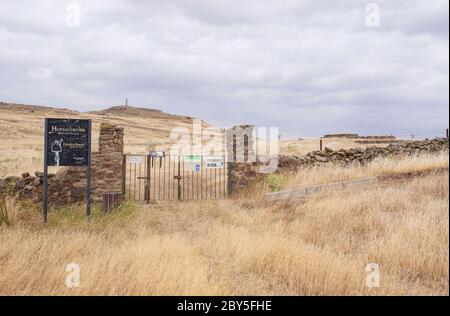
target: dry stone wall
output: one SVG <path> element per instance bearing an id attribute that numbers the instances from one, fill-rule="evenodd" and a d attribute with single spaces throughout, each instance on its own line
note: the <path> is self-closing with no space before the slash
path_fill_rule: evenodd
<path id="1" fill-rule="evenodd" d="M 347 165 L 356 164 L 365 164 L 379 157 L 409 156 L 426 153 L 435 153 L 444 151 L 448 152 L 449 148 L 448 138 L 438 138 L 438 139 L 419 141 L 407 141 L 391 144 L 386 147 L 355 148 L 346 150 L 342 149 L 337 151 L 327 148 L 321 151 L 315 151 L 303 156 L 278 156 L 278 167 L 277 172 L 293 172 L 297 171 L 301 168 L 333 164 Z M 234 191 L 238 191 L 253 183 L 264 174 L 259 173 L 259 169 L 262 163 L 258 162 L 246 162 L 242 163 L 233 163 L 232 180 L 232 187 Z"/>
<path id="2" fill-rule="evenodd" d="M 426 153 L 435 153 L 449 150 L 449 143 L 447 138 L 436 138 L 438 139 L 419 141 L 408 141 L 391 144 L 386 147 L 355 148 L 346 150 L 342 149 L 336 151 L 326 147 L 324 150 L 311 152 L 304 156 L 280 156 L 278 162 L 278 167 L 279 171 L 296 170 L 301 167 L 315 166 L 333 163 L 336 164 L 351 164 L 356 163 L 361 164 L 365 164 L 379 157 L 409 156 Z"/>
<path id="3" fill-rule="evenodd" d="M 99 152 L 92 152 L 92 200 L 99 203 L 103 198 L 103 194 L 107 192 L 122 192 L 122 169 L 124 138 L 124 133 L 123 128 L 110 124 L 102 123 L 100 127 L 99 144 Z M 66 204 L 85 201 L 86 191 L 86 167 L 63 167 L 57 173 L 48 175 L 49 189 L 49 204 Z M 22 177 L 17 177 L 11 176 L 0 180 L 0 194 L 5 192 L 16 194 L 19 198 L 23 200 L 27 199 L 37 203 L 42 202 L 44 172 L 36 171 L 34 175 L 27 173 L 22 174 Z"/>

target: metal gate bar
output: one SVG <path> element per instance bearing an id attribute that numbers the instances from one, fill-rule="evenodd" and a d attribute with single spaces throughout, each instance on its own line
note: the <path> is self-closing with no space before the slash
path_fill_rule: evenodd
<path id="1" fill-rule="evenodd" d="M 123 184 L 124 196 L 131 200 L 138 201 L 144 201 L 148 203 L 160 200 L 194 200 L 217 199 L 226 198 L 229 194 L 230 186 L 230 163 L 224 163 L 223 168 L 217 167 L 208 167 L 204 156 L 199 156 L 198 161 L 186 160 L 186 157 L 180 156 L 152 157 L 148 155 L 124 155 L 124 163 L 122 168 L 123 176 Z M 224 162 L 226 156 L 221 156 Z"/>

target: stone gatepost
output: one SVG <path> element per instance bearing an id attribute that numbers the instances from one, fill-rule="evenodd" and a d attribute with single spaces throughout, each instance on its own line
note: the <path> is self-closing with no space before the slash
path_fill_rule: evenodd
<path id="1" fill-rule="evenodd" d="M 245 187 L 257 177 L 257 173 L 256 171 L 257 167 L 255 151 L 255 142 L 254 125 L 241 125 L 228 129 L 226 132 L 226 137 L 227 157 L 229 162 L 231 162 L 231 170 L 230 174 L 231 178 L 231 191 L 234 192 L 238 191 Z"/>
<path id="2" fill-rule="evenodd" d="M 102 123 L 100 127 L 99 144 L 99 152 L 92 153 L 92 177 L 93 181 L 92 186 L 92 197 L 94 202 L 100 202 L 103 198 L 103 194 L 112 192 L 121 194 L 123 177 L 122 171 L 124 140 L 124 130 L 116 125 L 106 123 Z"/>
<path id="3" fill-rule="evenodd" d="M 102 202 L 104 193 L 122 193 L 122 170 L 124 139 L 124 130 L 116 125 L 105 123 L 101 123 L 100 127 L 99 144 L 99 151 L 91 153 L 92 161 L 92 189 L 91 194 L 93 202 Z M 67 204 L 85 201 L 86 191 L 86 167 L 63 167 L 55 175 L 49 175 L 49 202 L 53 204 Z M 23 196 L 37 201 L 42 201 L 42 183 L 43 173 L 39 173 L 35 180 L 36 184 L 32 189 L 30 194 Z"/>

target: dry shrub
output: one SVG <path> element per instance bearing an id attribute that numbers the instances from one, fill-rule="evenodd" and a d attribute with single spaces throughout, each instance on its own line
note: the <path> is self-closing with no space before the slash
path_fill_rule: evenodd
<path id="1" fill-rule="evenodd" d="M 15 197 L 14 197 L 7 195 L 0 195 L 0 226 L 4 225 L 8 226 L 12 226 L 16 224 L 18 219 L 20 208 L 20 206 Z"/>

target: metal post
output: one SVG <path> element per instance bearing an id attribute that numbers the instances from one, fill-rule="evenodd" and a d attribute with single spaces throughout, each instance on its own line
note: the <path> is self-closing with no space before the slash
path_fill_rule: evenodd
<path id="1" fill-rule="evenodd" d="M 44 224 L 48 222 L 47 218 L 48 214 L 48 118 L 45 118 L 44 139 L 44 169 L 43 190 L 43 216 Z"/>
<path id="2" fill-rule="evenodd" d="M 126 187 L 126 159 L 127 157 L 124 153 L 123 157 L 122 166 L 122 191 L 123 197 L 125 197 Z"/>
<path id="3" fill-rule="evenodd" d="M 88 119 L 88 136 L 87 134 L 88 139 L 87 143 L 88 149 L 88 154 L 87 171 L 87 175 L 86 179 L 87 183 L 86 188 L 86 216 L 89 218 L 91 214 L 91 139 L 92 121 Z"/>
<path id="4" fill-rule="evenodd" d="M 146 203 L 148 204 L 150 203 L 150 199 L 151 191 L 150 192 L 151 186 L 151 159 L 150 155 L 147 155 L 146 164 L 146 171 L 147 171 L 145 183 L 146 183 L 146 189 L 145 187 L 146 192 L 145 193 L 146 199 Z"/>
<path id="5" fill-rule="evenodd" d="M 178 200 L 181 200 L 181 173 L 180 175 L 181 171 L 181 163 L 180 158 L 179 156 L 178 163 L 178 169 L 177 182 L 178 196 Z"/>
<path id="6" fill-rule="evenodd" d="M 233 164 L 232 162 L 228 162 L 227 171 L 227 187 L 228 195 L 230 195 L 231 194 L 233 189 L 232 180 L 232 169 Z"/>

